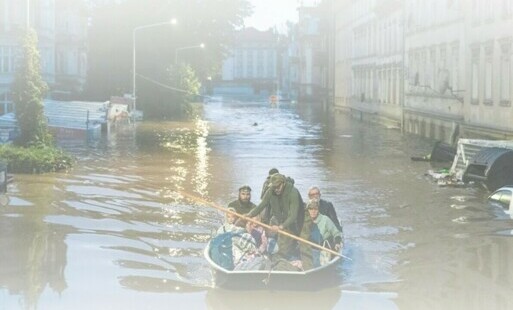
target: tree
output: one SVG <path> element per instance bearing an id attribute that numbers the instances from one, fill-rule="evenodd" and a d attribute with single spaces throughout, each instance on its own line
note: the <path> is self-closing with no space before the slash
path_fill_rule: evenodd
<path id="1" fill-rule="evenodd" d="M 162 79 L 164 83 L 159 83 L 155 81 L 151 81 L 143 80 L 145 86 L 142 91 L 141 96 L 145 98 L 152 98 L 152 100 L 147 100 L 145 108 L 145 116 L 149 118 L 163 118 L 167 119 L 176 118 L 180 118 L 184 116 L 184 111 L 187 115 L 191 115 L 191 103 L 198 99 L 201 84 L 193 68 L 187 64 L 179 64 L 177 65 L 171 65 L 166 72 L 168 74 Z"/>
<path id="2" fill-rule="evenodd" d="M 12 94 L 15 107 L 17 121 L 20 131 L 20 135 L 15 142 L 22 146 L 41 145 L 48 146 L 52 144 L 52 138 L 49 133 L 45 116 L 44 111 L 43 99 L 48 89 L 47 85 L 43 80 L 41 76 L 40 57 L 37 47 L 37 35 L 34 29 L 29 28 L 23 40 L 22 46 L 23 56 L 20 60 L 12 87 Z"/>
<path id="3" fill-rule="evenodd" d="M 184 111 L 187 115 L 191 115 L 192 112 L 190 104 L 196 100 L 197 100 L 200 90 L 201 84 L 194 70 L 190 65 L 185 64 L 181 64 L 170 68 L 170 79 L 173 85 L 178 85 L 175 96 L 178 102 L 181 106 L 181 111 Z"/>

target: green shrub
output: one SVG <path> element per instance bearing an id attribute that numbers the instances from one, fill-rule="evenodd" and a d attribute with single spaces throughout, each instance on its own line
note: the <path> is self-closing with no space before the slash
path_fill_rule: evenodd
<path id="1" fill-rule="evenodd" d="M 47 146 L 20 147 L 12 145 L 0 145 L 0 160 L 6 162 L 8 166 L 8 171 L 12 173 L 38 173 L 51 172 L 68 169 L 73 165 L 73 158 L 58 148 Z"/>

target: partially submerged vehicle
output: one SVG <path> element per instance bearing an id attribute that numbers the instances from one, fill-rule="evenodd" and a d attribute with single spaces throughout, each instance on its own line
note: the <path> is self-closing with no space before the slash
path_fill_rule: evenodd
<path id="1" fill-rule="evenodd" d="M 513 185 L 509 185 L 500 188 L 495 191 L 488 197 L 488 201 L 493 204 L 498 206 L 503 209 L 505 213 L 512 217 L 513 217 Z"/>

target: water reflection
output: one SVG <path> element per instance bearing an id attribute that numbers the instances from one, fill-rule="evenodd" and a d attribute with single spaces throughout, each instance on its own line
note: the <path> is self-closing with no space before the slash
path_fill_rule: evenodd
<path id="1" fill-rule="evenodd" d="M 324 309 L 333 309 L 341 297 L 341 290 L 337 287 L 319 291 L 300 291 L 296 292 L 292 291 L 270 291 L 266 290 L 260 291 L 250 291 L 246 292 L 242 291 L 235 293 L 233 291 L 218 289 L 212 289 L 207 291 L 206 298 L 207 309 L 215 310 L 226 309 L 265 309 L 295 309 L 299 310 Z M 246 298 L 251 293 L 251 299 Z"/>
<path id="2" fill-rule="evenodd" d="M 45 221 L 45 216 L 55 208 L 54 199 L 58 200 L 63 197 L 62 193 L 57 192 L 52 195 L 41 197 L 42 205 L 36 207 L 32 205 L 24 206 L 22 210 L 18 210 L 16 206 L 7 206 L 2 212 L 0 218 L 0 261 L 1 268 L 0 273 L 0 288 L 5 288 L 10 294 L 21 296 L 21 304 L 27 308 L 35 308 L 42 293 L 48 288 L 60 295 L 68 287 L 64 273 L 67 262 L 67 246 L 65 239 L 70 230 L 63 226 L 57 226 L 51 225 Z M 52 185 L 45 176 L 34 176 L 30 182 L 18 183 L 15 188 L 10 188 L 14 193 L 21 192 L 26 194 L 25 198 L 34 197 L 39 190 L 50 192 Z M 37 184 L 37 189 L 31 185 Z"/>
<path id="3" fill-rule="evenodd" d="M 210 176 L 208 172 L 208 154 L 210 150 L 207 144 L 207 138 L 209 134 L 209 129 L 208 122 L 200 119 L 197 119 L 195 122 L 196 127 L 195 132 L 197 136 L 196 144 L 197 148 L 195 153 L 196 157 L 196 166 L 194 170 L 195 174 L 193 181 L 195 185 L 195 191 L 203 197 L 208 195 L 207 187 L 210 180 Z"/>

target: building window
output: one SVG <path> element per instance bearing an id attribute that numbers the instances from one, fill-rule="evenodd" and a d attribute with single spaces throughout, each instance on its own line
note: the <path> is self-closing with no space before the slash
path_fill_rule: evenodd
<path id="1" fill-rule="evenodd" d="M 502 13 L 503 18 L 506 19 L 511 18 L 513 14 L 513 1 L 511 0 L 502 0 L 503 4 Z"/>
<path id="2" fill-rule="evenodd" d="M 452 67 L 452 71 L 451 78 L 452 76 L 451 83 L 451 88 L 453 92 L 457 92 L 459 89 L 459 84 L 458 86 L 459 80 L 459 46 L 460 45 L 456 44 L 452 46 L 452 55 L 451 59 Z"/>
<path id="3" fill-rule="evenodd" d="M 247 78 L 253 78 L 253 51 L 249 50 L 248 52 L 247 50 L 247 57 L 246 68 Z"/>
<path id="4" fill-rule="evenodd" d="M 264 74 L 263 76 L 263 50 L 261 49 L 260 48 L 257 52 L 257 77 L 259 78 L 263 78 Z"/>
<path id="5" fill-rule="evenodd" d="M 267 54 L 267 67 L 268 65 L 267 73 L 267 77 L 270 78 L 274 78 L 275 76 L 275 66 L 274 59 L 275 55 L 273 51 L 274 50 L 269 50 Z"/>
<path id="6" fill-rule="evenodd" d="M 427 50 L 426 52 L 425 50 L 421 52 L 420 70 L 419 79 L 419 86 L 422 87 L 422 91 L 425 91 L 425 88 L 427 84 L 428 79 L 427 76 L 428 75 L 427 70 L 427 65 L 428 67 L 427 60 Z"/>
<path id="7" fill-rule="evenodd" d="M 486 59 L 485 66 L 485 81 L 484 104 L 491 105 L 493 104 L 492 91 L 492 59 L 487 57 Z"/>
<path id="8" fill-rule="evenodd" d="M 501 58 L 500 73 L 500 105 L 503 106 L 507 106 L 507 107 L 511 106 L 511 46 L 511 42 L 506 42 L 501 47 L 502 54 Z"/>
<path id="9" fill-rule="evenodd" d="M 493 45 L 489 44 L 489 45 L 485 46 L 485 51 L 486 55 L 485 60 L 485 69 L 484 100 L 484 104 L 488 105 L 492 105 L 493 103 L 493 56 L 492 58 L 493 52 Z"/>
<path id="10" fill-rule="evenodd" d="M 15 71 L 16 50 L 14 47 L 6 46 L 2 46 L 4 47 L 0 47 L 0 73 L 11 73 Z"/>
<path id="11" fill-rule="evenodd" d="M 429 86 L 433 89 L 437 88 L 436 87 L 436 70 L 437 66 L 436 61 L 436 49 L 432 48 L 430 52 L 430 68 Z"/>
<path id="12" fill-rule="evenodd" d="M 471 104 L 478 104 L 479 102 L 479 48 L 475 48 L 472 52 L 471 71 Z"/>

